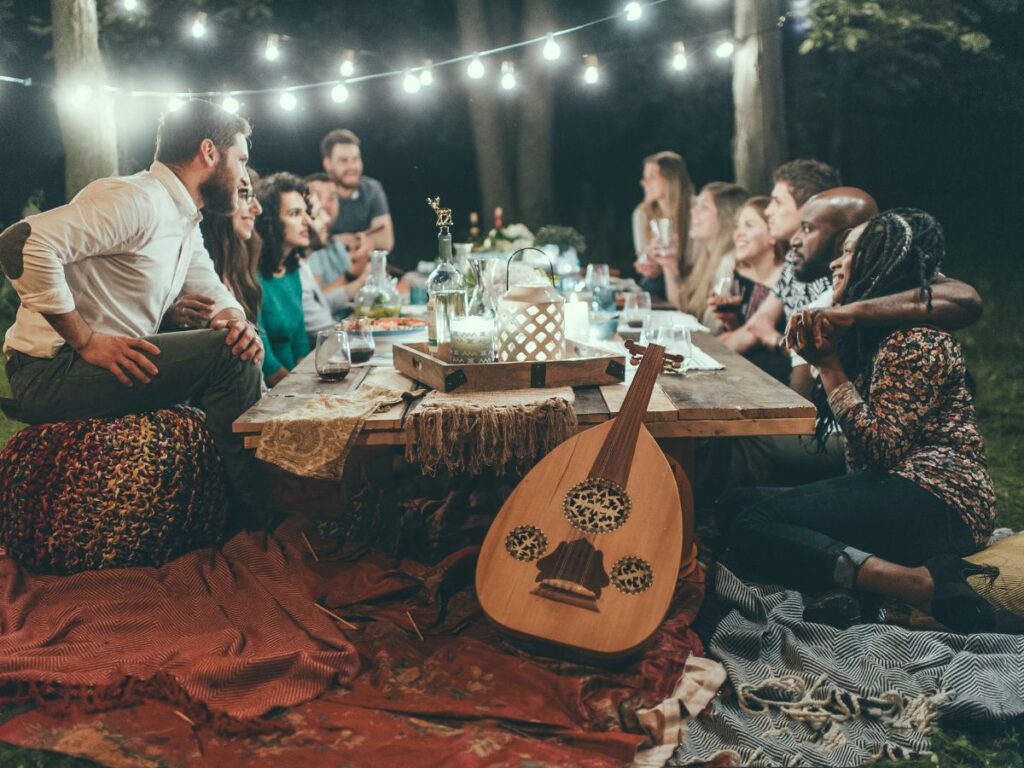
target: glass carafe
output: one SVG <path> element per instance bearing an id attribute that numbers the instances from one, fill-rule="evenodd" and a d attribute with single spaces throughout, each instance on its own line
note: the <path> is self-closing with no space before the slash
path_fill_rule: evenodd
<path id="1" fill-rule="evenodd" d="M 400 297 L 398 291 L 388 276 L 387 269 L 387 251 L 381 250 L 374 250 L 371 254 L 370 272 L 364 285 L 357 294 L 354 301 L 354 308 L 355 314 L 362 317 L 377 318 L 398 316 L 400 312 Z"/>

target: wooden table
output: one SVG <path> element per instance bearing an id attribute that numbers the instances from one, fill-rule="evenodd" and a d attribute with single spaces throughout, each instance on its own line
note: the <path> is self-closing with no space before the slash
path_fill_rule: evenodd
<path id="1" fill-rule="evenodd" d="M 698 332 L 692 338 L 698 346 L 725 366 L 725 370 L 690 372 L 684 376 L 662 375 L 652 398 L 645 421 L 650 433 L 660 439 L 720 436 L 812 434 L 814 428 L 815 410 L 813 405 L 707 334 Z M 246 447 L 256 448 L 264 423 L 295 408 L 318 393 L 339 394 L 359 386 L 369 373 L 370 367 L 356 368 L 343 383 L 326 383 L 317 378 L 311 354 L 260 401 L 242 415 L 233 425 L 233 432 L 244 434 Z M 617 413 L 629 387 L 624 384 L 610 386 L 576 388 L 575 409 L 582 429 L 603 422 Z M 367 420 L 357 442 L 368 445 L 403 445 L 405 420 L 419 406 L 417 401 L 411 405 L 400 404 Z M 391 369 L 398 388 L 413 389 L 419 385 Z"/>

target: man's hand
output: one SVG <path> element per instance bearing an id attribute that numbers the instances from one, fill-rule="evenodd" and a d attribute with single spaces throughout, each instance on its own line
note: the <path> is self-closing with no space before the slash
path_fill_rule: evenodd
<path id="1" fill-rule="evenodd" d="M 258 331 L 252 323 L 238 318 L 221 318 L 211 321 L 211 328 L 219 330 L 225 328 L 230 329 L 225 341 L 231 348 L 231 353 L 245 361 L 249 361 L 256 365 L 261 364 L 264 356 L 264 349 Z"/>
<path id="2" fill-rule="evenodd" d="M 820 325 L 825 322 L 838 334 L 853 326 L 855 322 L 855 317 L 848 306 L 832 306 L 834 307 L 806 309 L 792 316 L 786 332 L 786 346 L 793 350 L 800 341 L 800 333 L 806 333 L 811 334 L 816 345 L 820 340 Z"/>
<path id="3" fill-rule="evenodd" d="M 740 309 L 743 301 L 743 297 L 739 295 L 721 296 L 713 294 L 708 298 L 708 305 L 716 318 L 728 332 L 740 326 L 739 308 Z"/>
<path id="4" fill-rule="evenodd" d="M 204 328 L 209 325 L 215 300 L 202 294 L 183 294 L 176 300 L 174 304 L 164 317 L 164 323 L 174 326 L 188 328 Z"/>
<path id="5" fill-rule="evenodd" d="M 158 370 L 152 361 L 143 354 L 160 355 L 160 349 L 145 339 L 110 335 L 97 332 L 92 332 L 84 346 L 77 350 L 81 358 L 90 364 L 109 370 L 124 386 L 133 387 L 134 383 L 131 377 L 145 384 L 150 383 L 152 376 L 158 375 Z"/>

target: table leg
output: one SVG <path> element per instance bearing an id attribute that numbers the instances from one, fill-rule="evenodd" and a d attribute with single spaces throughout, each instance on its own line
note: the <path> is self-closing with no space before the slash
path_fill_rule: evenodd
<path id="1" fill-rule="evenodd" d="M 694 470 L 694 452 L 695 442 L 693 438 L 679 437 L 675 438 L 659 438 L 657 442 L 668 460 L 677 484 L 683 518 L 683 535 L 681 572 L 686 572 L 695 566 L 697 553 L 694 525 L 694 496 L 693 492 Z"/>

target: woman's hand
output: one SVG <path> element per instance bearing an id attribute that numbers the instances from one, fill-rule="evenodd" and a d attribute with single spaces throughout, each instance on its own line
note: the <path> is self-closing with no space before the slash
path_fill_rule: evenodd
<path id="1" fill-rule="evenodd" d="M 678 277 L 680 268 L 679 261 L 679 256 L 678 237 L 674 235 L 670 243 L 667 247 L 657 241 L 653 241 L 648 252 L 648 258 L 658 264 L 663 272 L 668 276 L 674 279 Z"/>
<path id="2" fill-rule="evenodd" d="M 809 363 L 819 368 L 839 366 L 837 351 L 838 338 L 844 328 L 833 322 L 827 314 L 804 310 L 792 316 L 786 335 L 786 345 L 797 354 Z"/>
<path id="3" fill-rule="evenodd" d="M 196 329 L 208 326 L 211 318 L 214 302 L 212 298 L 199 294 L 183 294 L 176 300 L 174 304 L 164 317 L 164 323 L 174 327 L 179 327 L 189 329 Z"/>
<path id="4" fill-rule="evenodd" d="M 743 296 L 737 295 L 723 296 L 712 294 L 708 300 L 708 305 L 717 320 L 726 331 L 734 330 L 741 325 L 739 313 L 743 300 Z"/>
<path id="5" fill-rule="evenodd" d="M 662 268 L 659 264 L 648 257 L 647 254 L 640 254 L 634 264 L 634 269 L 645 278 L 655 278 L 661 276 L 662 272 Z"/>

